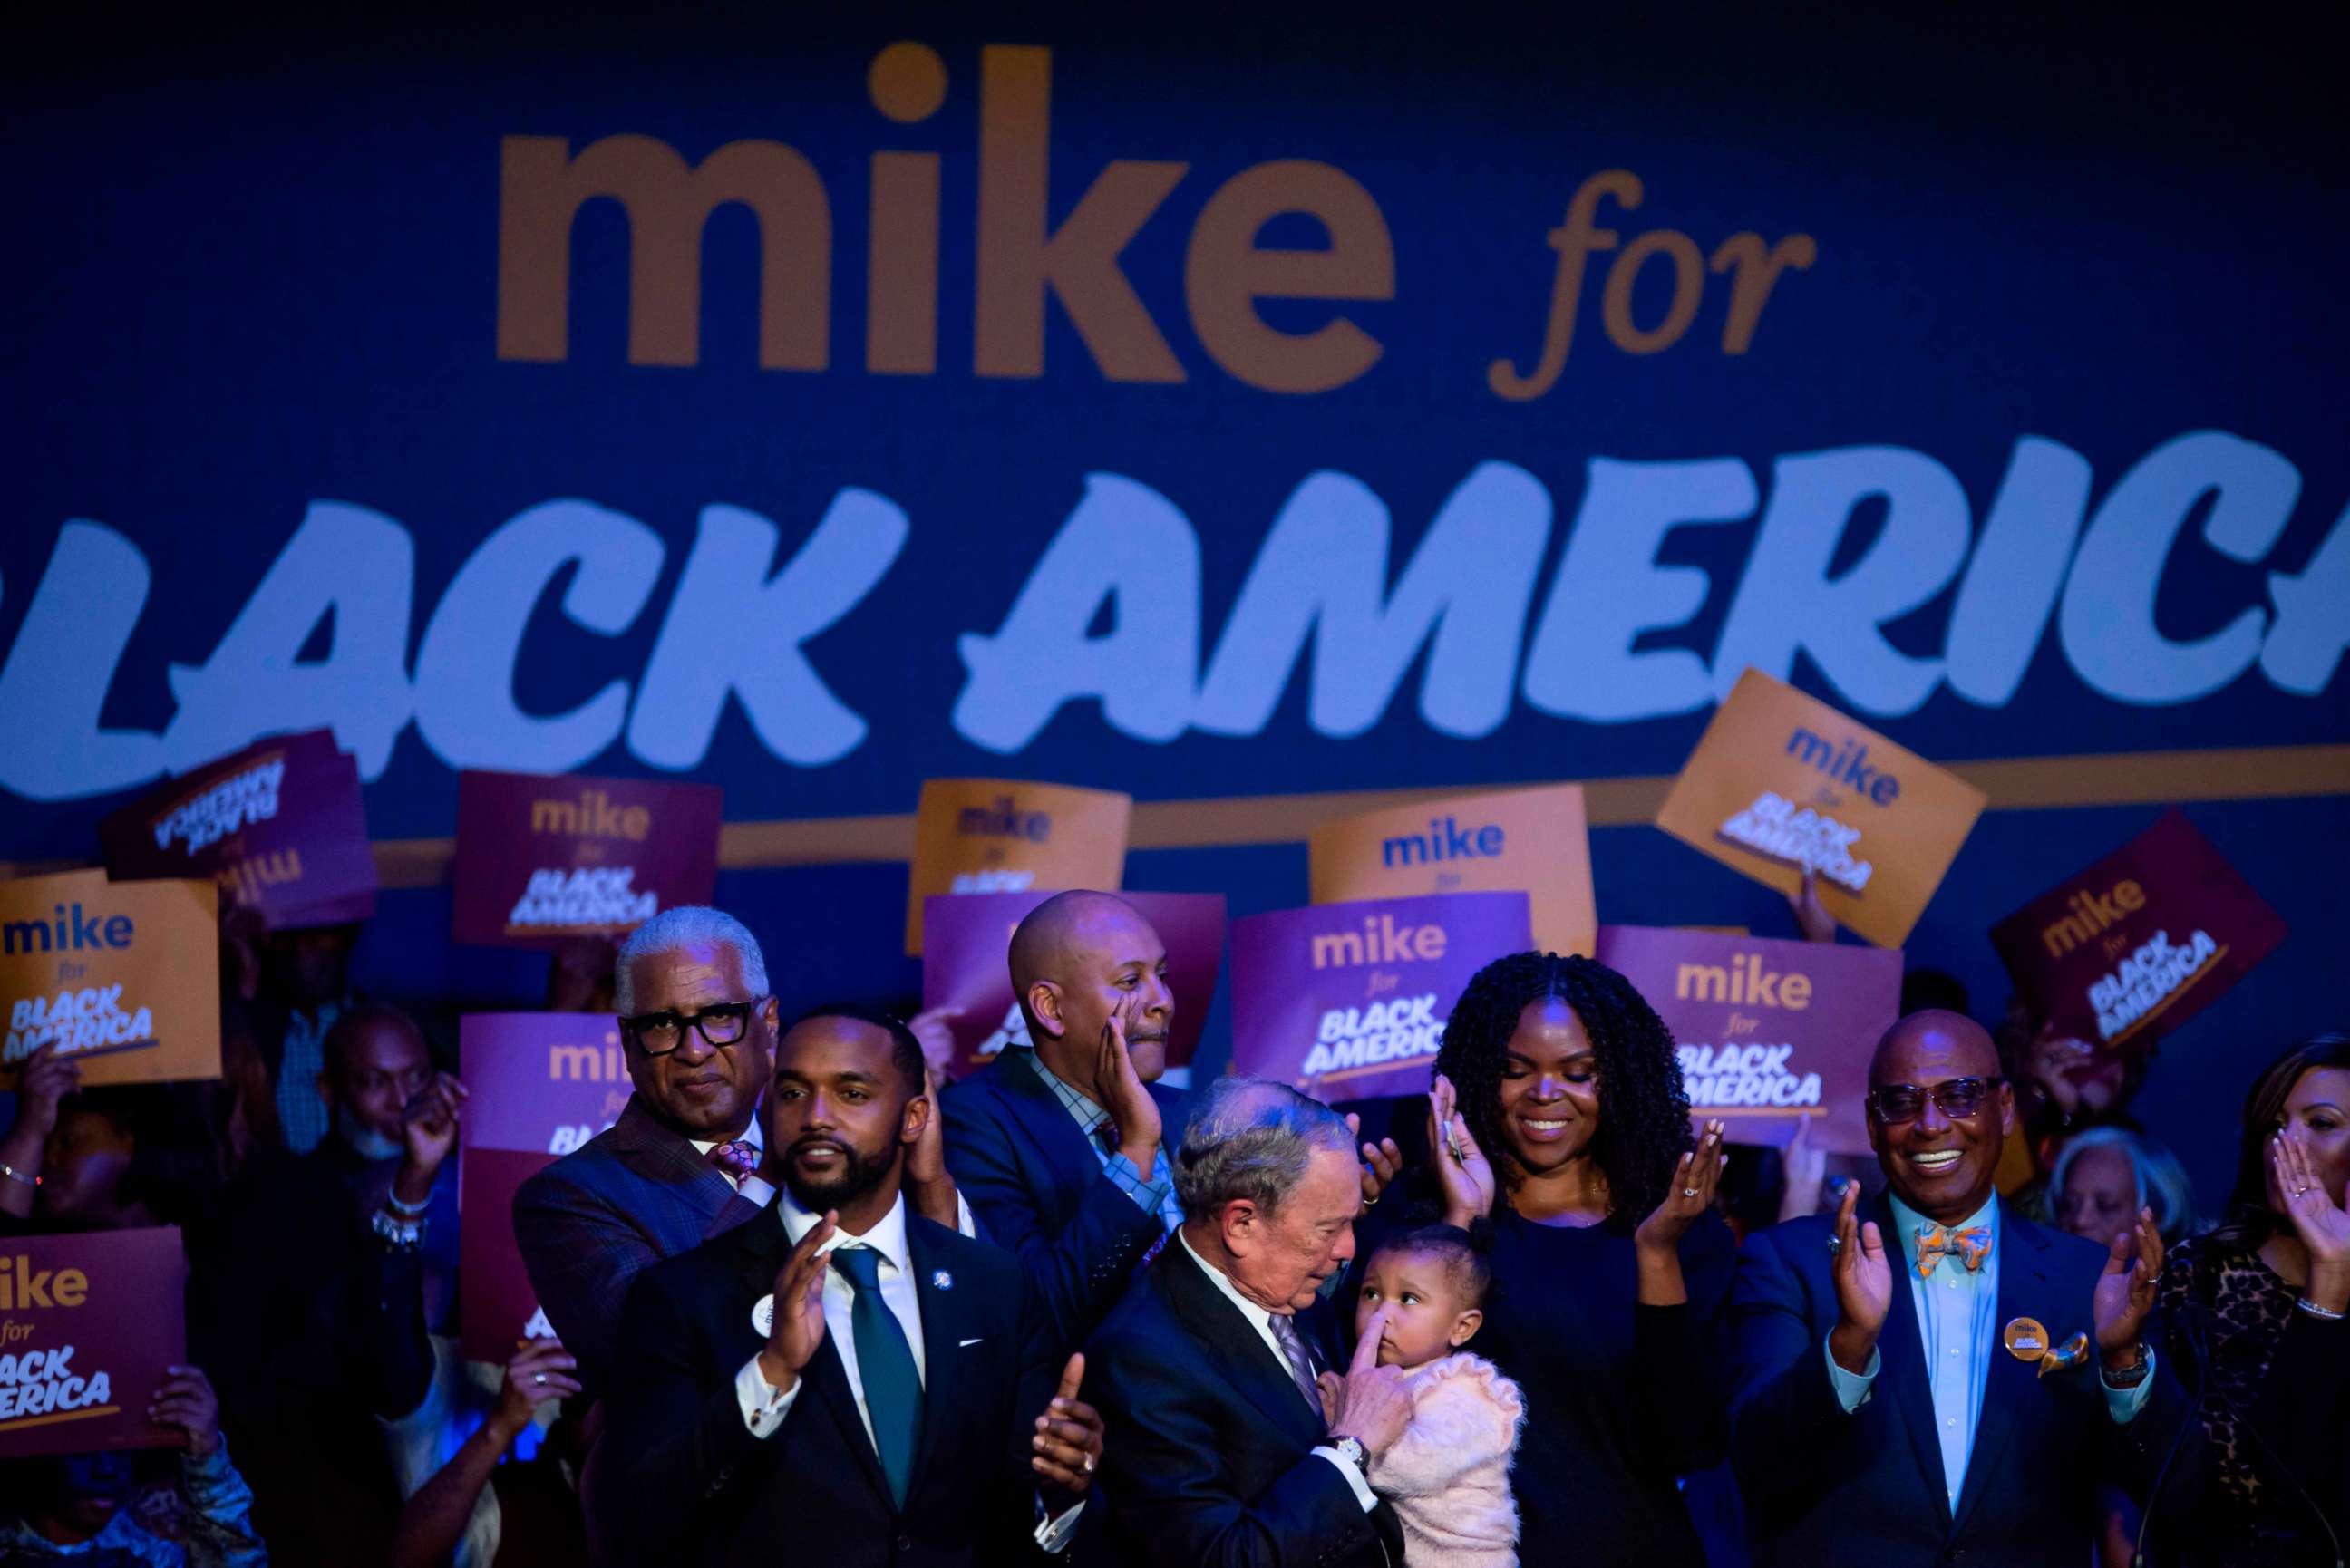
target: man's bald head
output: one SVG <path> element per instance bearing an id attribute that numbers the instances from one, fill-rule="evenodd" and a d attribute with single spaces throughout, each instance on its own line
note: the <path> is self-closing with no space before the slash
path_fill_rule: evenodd
<path id="1" fill-rule="evenodd" d="M 1055 1075 L 1080 1089 L 1090 1085 L 1104 1029 L 1114 1013 L 1120 1019 L 1138 1073 L 1148 1081 L 1161 1073 L 1174 1001 L 1165 983 L 1166 950 L 1149 921 L 1127 901 L 1103 891 L 1077 890 L 1055 894 L 1029 914 L 1013 933 L 1008 961 L 1016 998 L 1040 1056 Z"/>
<path id="2" fill-rule="evenodd" d="M 1956 1224 L 1975 1215 L 1991 1197 L 2005 1136 L 2013 1130 L 2012 1091 L 2001 1081 L 2001 1060 L 1990 1034 L 1972 1020 L 1955 1012 L 1928 1009 L 1898 1020 L 1880 1039 L 1871 1062 L 1868 1134 L 1894 1194 L 1914 1210 L 1939 1223 Z"/>

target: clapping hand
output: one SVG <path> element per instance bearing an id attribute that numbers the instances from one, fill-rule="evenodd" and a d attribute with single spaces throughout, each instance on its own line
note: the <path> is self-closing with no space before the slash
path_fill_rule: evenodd
<path id="1" fill-rule="evenodd" d="M 2335 1202 L 2313 1167 L 2303 1137 L 2296 1132 L 2274 1136 L 2268 1149 L 2271 1169 L 2285 1214 L 2310 1255 L 2309 1301 L 2330 1311 L 2343 1311 L 2350 1301 L 2350 1214 Z"/>
<path id="2" fill-rule="evenodd" d="M 2092 1294 L 2096 1346 L 2110 1366 L 2117 1358 L 2125 1367 L 2135 1360 L 2143 1324 L 2153 1304 L 2162 1268 L 2163 1245 L 2150 1209 L 2142 1209 L 2132 1231 L 2115 1236 L 2107 1262 Z"/>
<path id="3" fill-rule="evenodd" d="M 1857 1183 L 1847 1189 L 1835 1216 L 1831 1273 L 1839 1305 L 1839 1322 L 1829 1336 L 1831 1352 L 1839 1366 L 1856 1376 L 1865 1372 L 1889 1309 L 1894 1282 L 1893 1271 L 1880 1228 L 1874 1222 L 1859 1223 L 1856 1215 L 1859 1190 Z"/>
<path id="4" fill-rule="evenodd" d="M 1807 1115 L 1798 1118 L 1794 1134 L 1781 1153 L 1784 1183 L 1778 1218 L 1783 1221 L 1817 1212 L 1825 1176 L 1827 1150 L 1812 1142 L 1809 1129 L 1814 1118 Z"/>
<path id="5" fill-rule="evenodd" d="M 1709 1119 L 1696 1148 L 1681 1154 L 1665 1199 L 1641 1221 L 1635 1233 L 1636 1247 L 1658 1251 L 1674 1251 L 1697 1218 L 1711 1207 L 1719 1179 L 1728 1160 L 1721 1149 L 1725 1128 L 1720 1119 Z"/>
<path id="6" fill-rule="evenodd" d="M 1081 1352 L 1070 1356 L 1046 1412 L 1036 1418 L 1031 1464 L 1044 1481 L 1068 1492 L 1082 1494 L 1089 1488 L 1104 1450 L 1104 1422 L 1096 1408 L 1077 1397 L 1086 1365 Z"/>
<path id="7" fill-rule="evenodd" d="M 798 1242 L 778 1271 L 774 1285 L 773 1314 L 766 1345 L 757 1355 L 763 1378 L 780 1395 L 796 1387 L 799 1375 L 823 1343 L 826 1332 L 822 1295 L 827 1262 L 821 1251 L 837 1231 L 837 1212 L 829 1211 Z"/>
<path id="8" fill-rule="evenodd" d="M 1376 1204 L 1385 1188 L 1396 1179 L 1401 1168 L 1402 1158 L 1399 1146 L 1392 1137 L 1377 1144 L 1364 1143 L 1359 1146 L 1364 1168 L 1361 1181 L 1364 1206 L 1367 1208 Z M 1359 1137 L 1361 1118 L 1355 1113 L 1347 1113 L 1346 1119 L 1351 1135 Z"/>
<path id="9" fill-rule="evenodd" d="M 1456 1091 L 1448 1077 L 1440 1074 L 1435 1076 L 1430 1096 L 1429 1138 L 1430 1153 L 1444 1196 L 1446 1222 L 1466 1228 L 1474 1218 L 1491 1215 L 1498 1191 L 1498 1180 L 1490 1161 L 1479 1147 L 1457 1106 Z"/>

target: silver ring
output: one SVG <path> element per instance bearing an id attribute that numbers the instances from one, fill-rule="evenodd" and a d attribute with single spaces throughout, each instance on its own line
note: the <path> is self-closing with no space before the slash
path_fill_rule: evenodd
<path id="1" fill-rule="evenodd" d="M 1681 1194 L 1685 1197 L 1692 1197 L 1696 1196 L 1697 1189 L 1693 1188 L 1684 1188 Z"/>
<path id="2" fill-rule="evenodd" d="M 1090 1475 L 1095 1472 L 1096 1463 L 1094 1457 L 1089 1453 L 1083 1456 L 1082 1465 L 1084 1472 Z"/>
<path id="3" fill-rule="evenodd" d="M 546 1381 L 546 1374 L 533 1374 L 532 1382 L 534 1386 L 543 1386 Z"/>
<path id="4" fill-rule="evenodd" d="M 1832 1233 L 1825 1238 L 1827 1251 L 1832 1256 L 1840 1252 L 1842 1242 L 1841 1238 L 1837 1235 Z"/>

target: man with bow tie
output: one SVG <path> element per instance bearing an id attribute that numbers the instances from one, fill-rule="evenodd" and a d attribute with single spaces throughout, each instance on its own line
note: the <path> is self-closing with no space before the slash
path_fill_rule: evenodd
<path id="1" fill-rule="evenodd" d="M 2074 1568 L 2092 1554 L 2100 1480 L 2144 1491 L 2186 1406 L 2183 1392 L 2158 1370 L 2140 1334 L 2160 1272 L 2162 1247 L 2150 1213 L 2106 1251 L 2033 1223 L 2002 1205 L 1992 1182 L 2004 1138 L 2015 1130 L 2012 1097 L 1988 1033 L 1957 1013 L 1924 1011 L 1899 1021 L 1879 1042 L 1870 1069 L 1866 1125 L 1888 1191 L 1865 1206 L 1852 1189 L 1835 1216 L 1804 1217 L 1753 1235 L 1742 1256 L 1731 1311 L 1739 1376 L 1731 1430 L 1758 1567 L 1846 1562 L 1895 1565 L 1970 1563 Z"/>

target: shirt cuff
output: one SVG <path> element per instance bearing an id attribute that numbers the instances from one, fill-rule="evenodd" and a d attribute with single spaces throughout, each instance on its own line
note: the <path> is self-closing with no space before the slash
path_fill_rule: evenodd
<path id="1" fill-rule="evenodd" d="M 763 1179 L 754 1174 L 743 1177 L 736 1186 L 736 1190 L 739 1195 L 763 1209 L 771 1205 L 777 1195 L 775 1189 Z"/>
<path id="2" fill-rule="evenodd" d="M 1065 1550 L 1073 1537 L 1076 1524 L 1085 1506 L 1085 1499 L 1078 1501 L 1056 1518 L 1040 1520 L 1034 1537 L 1037 1545 L 1048 1554 L 1057 1554 Z M 1036 1510 L 1041 1516 L 1044 1511 L 1044 1504 L 1040 1495 Z"/>
<path id="3" fill-rule="evenodd" d="M 1856 1375 L 1846 1370 L 1834 1357 L 1828 1338 L 1823 1338 L 1823 1355 L 1832 1386 L 1842 1409 L 1849 1415 L 1866 1402 L 1872 1394 L 1874 1381 L 1881 1369 L 1881 1350 L 1873 1346 L 1866 1371 Z"/>
<path id="4" fill-rule="evenodd" d="M 754 1438 L 764 1438 L 772 1435 L 782 1423 L 795 1401 L 801 1386 L 797 1380 L 789 1391 L 777 1391 L 766 1381 L 755 1355 L 739 1370 L 734 1384 L 739 1407 L 748 1430 Z"/>
<path id="5" fill-rule="evenodd" d="M 2150 1346 L 2147 1350 L 2147 1372 L 2132 1387 L 2117 1387 L 2106 1380 L 2101 1363 L 2098 1376 L 2109 1413 L 2116 1425 L 2126 1425 L 2139 1414 L 2150 1397 L 2155 1381 L 2155 1353 Z"/>
<path id="6" fill-rule="evenodd" d="M 1104 1168 L 1115 1185 L 1148 1214 L 1157 1218 L 1162 1213 L 1171 1187 L 1171 1179 L 1163 1182 L 1156 1179 L 1162 1159 L 1155 1159 L 1151 1176 L 1146 1177 L 1131 1159 L 1122 1154 L 1114 1154 L 1106 1163 Z"/>
<path id="7" fill-rule="evenodd" d="M 1312 1452 L 1324 1458 L 1344 1476 L 1364 1511 L 1368 1512 L 1376 1508 L 1378 1501 L 1363 1474 L 1339 1449 L 1326 1446 L 1317 1446 Z"/>

